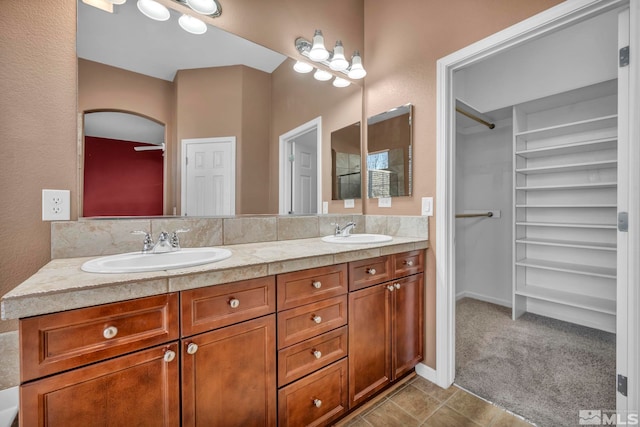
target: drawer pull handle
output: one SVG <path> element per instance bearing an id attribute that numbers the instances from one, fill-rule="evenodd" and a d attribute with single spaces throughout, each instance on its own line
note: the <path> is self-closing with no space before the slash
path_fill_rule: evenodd
<path id="1" fill-rule="evenodd" d="M 164 354 L 164 361 L 168 363 L 174 360 L 176 355 L 176 353 L 175 352 L 171 350 L 167 350 Z"/>
<path id="2" fill-rule="evenodd" d="M 314 399 L 313 403 L 316 408 L 320 408 L 322 405 L 322 401 L 319 399 Z"/>
<path id="3" fill-rule="evenodd" d="M 317 350 L 315 350 L 313 351 L 313 355 L 316 359 L 320 359 L 322 356 L 322 355 L 321 351 Z"/>
<path id="4" fill-rule="evenodd" d="M 393 292 L 395 289 L 394 285 L 387 285 L 387 289 L 391 292 Z"/>
<path id="5" fill-rule="evenodd" d="M 240 301 L 236 298 L 234 298 L 229 301 L 229 303 L 230 307 L 234 309 L 239 307 L 240 303 Z"/>
<path id="6" fill-rule="evenodd" d="M 190 356 L 191 355 L 195 354 L 198 350 L 198 345 L 194 343 L 190 343 L 187 347 L 187 352 Z"/>
<path id="7" fill-rule="evenodd" d="M 368 268 L 366 271 L 367 274 L 371 275 L 375 275 L 376 273 L 376 272 L 375 268 Z"/>
<path id="8" fill-rule="evenodd" d="M 320 289 L 322 287 L 322 283 L 319 281 L 314 281 L 312 284 L 312 286 L 316 289 Z"/>
<path id="9" fill-rule="evenodd" d="M 404 264 L 408 266 L 408 267 L 412 267 L 414 264 L 415 263 L 411 260 L 405 260 Z"/>
<path id="10" fill-rule="evenodd" d="M 322 321 L 322 320 L 321 316 L 315 315 L 312 318 L 312 319 L 316 324 L 320 324 Z"/>
<path id="11" fill-rule="evenodd" d="M 117 335 L 118 331 L 117 327 L 113 326 L 111 326 L 106 328 L 105 328 L 103 332 L 103 335 L 105 339 L 111 339 L 115 337 Z"/>
<path id="12" fill-rule="evenodd" d="M 401 284 L 399 283 L 395 283 L 394 285 L 395 289 L 399 290 L 401 288 Z"/>

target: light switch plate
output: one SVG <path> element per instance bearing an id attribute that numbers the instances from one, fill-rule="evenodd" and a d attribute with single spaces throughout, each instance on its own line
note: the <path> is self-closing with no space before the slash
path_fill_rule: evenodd
<path id="1" fill-rule="evenodd" d="M 355 206 L 355 204 L 354 199 L 345 199 L 344 202 L 344 208 L 354 208 Z"/>
<path id="2" fill-rule="evenodd" d="M 382 198 L 378 198 L 378 207 L 391 207 L 392 204 L 391 197 L 380 197 Z"/>
<path id="3" fill-rule="evenodd" d="M 433 197 L 422 197 L 422 204 L 421 215 L 426 216 L 433 216 Z"/>
<path id="4" fill-rule="evenodd" d="M 70 220 L 70 190 L 58 190 L 42 189 L 42 220 L 45 221 Z"/>
<path id="5" fill-rule="evenodd" d="M 328 214 L 328 201 L 323 201 L 322 204 L 322 213 L 324 214 Z"/>

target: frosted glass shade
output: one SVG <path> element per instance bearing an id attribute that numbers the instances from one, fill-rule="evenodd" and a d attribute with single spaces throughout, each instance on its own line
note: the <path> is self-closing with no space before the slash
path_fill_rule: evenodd
<path id="1" fill-rule="evenodd" d="M 301 73 L 307 73 L 311 72 L 314 68 L 313 66 L 305 62 L 301 61 L 296 61 L 296 62 L 293 67 L 296 72 Z"/>
<path id="2" fill-rule="evenodd" d="M 332 74 L 324 70 L 318 69 L 314 74 L 314 78 L 317 80 L 322 81 L 326 81 L 330 80 L 333 76 Z"/>
<path id="3" fill-rule="evenodd" d="M 200 14 L 209 15 L 216 13 L 218 8 L 216 3 L 212 0 L 186 0 L 187 5 L 193 10 Z"/>
<path id="4" fill-rule="evenodd" d="M 201 20 L 189 15 L 183 14 L 179 19 L 179 24 L 181 28 L 190 33 L 198 35 L 206 33 L 207 29 L 207 25 Z"/>
<path id="5" fill-rule="evenodd" d="M 168 9 L 163 5 L 153 0 L 137 0 L 137 6 L 141 13 L 150 18 L 159 21 L 167 21 L 170 17 L 170 13 Z"/>
<path id="6" fill-rule="evenodd" d="M 344 55 L 344 49 L 341 41 L 337 41 L 334 49 L 333 56 L 329 65 L 332 70 L 339 71 L 345 70 L 349 67 L 349 63 L 346 59 Z"/>
<path id="7" fill-rule="evenodd" d="M 330 55 L 324 45 L 324 38 L 322 34 L 321 30 L 315 30 L 315 34 L 314 34 L 312 46 L 309 52 L 309 58 L 312 60 L 317 62 L 326 60 Z"/>

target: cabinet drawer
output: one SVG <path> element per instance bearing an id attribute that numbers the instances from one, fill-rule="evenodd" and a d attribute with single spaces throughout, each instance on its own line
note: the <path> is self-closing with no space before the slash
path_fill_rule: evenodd
<path id="1" fill-rule="evenodd" d="M 21 372 L 21 383 L 47 375 L 109 358 L 115 356 L 177 339 L 179 334 L 178 307 L 178 293 L 156 296 L 39 316 L 20 320 Z"/>
<path id="2" fill-rule="evenodd" d="M 275 312 L 276 303 L 275 280 L 274 276 L 270 276 L 238 282 L 190 290 L 182 292 L 182 336 L 187 336 L 226 326 Z"/>
<path id="3" fill-rule="evenodd" d="M 279 413 L 279 425 L 288 427 L 309 426 L 325 426 L 345 413 L 347 409 L 347 359 L 345 358 L 302 379 L 285 387 L 279 391 L 278 407 Z"/>
<path id="4" fill-rule="evenodd" d="M 344 295 L 278 313 L 278 348 L 281 349 L 315 336 L 347 324 L 347 296 Z"/>
<path id="5" fill-rule="evenodd" d="M 278 304 L 278 311 L 284 310 L 307 304 L 331 297 L 347 293 L 347 268 L 346 264 L 317 268 L 289 273 L 277 276 Z"/>
<path id="6" fill-rule="evenodd" d="M 349 290 L 352 291 L 367 287 L 371 285 L 383 282 L 391 279 L 392 275 L 391 256 L 381 256 L 383 257 L 378 257 L 349 263 Z"/>
<path id="7" fill-rule="evenodd" d="M 412 251 L 393 255 L 394 278 L 402 277 L 422 272 L 424 271 L 424 250 L 415 250 L 417 251 Z"/>
<path id="8" fill-rule="evenodd" d="M 278 362 L 278 385 L 283 386 L 308 374 L 316 370 L 347 356 L 347 327 L 345 326 L 338 329 L 304 341 L 300 343 L 279 351 Z"/>

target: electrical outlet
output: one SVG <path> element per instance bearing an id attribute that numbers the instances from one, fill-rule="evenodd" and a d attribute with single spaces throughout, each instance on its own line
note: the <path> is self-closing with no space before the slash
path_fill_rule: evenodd
<path id="1" fill-rule="evenodd" d="M 378 198 L 378 207 L 391 207 L 392 201 L 391 197 L 382 197 Z"/>
<path id="2" fill-rule="evenodd" d="M 344 202 L 344 208 L 350 209 L 348 208 L 354 208 L 355 204 L 354 199 L 345 199 Z"/>
<path id="3" fill-rule="evenodd" d="M 70 219 L 70 190 L 58 190 L 42 189 L 42 221 L 66 220 Z"/>

